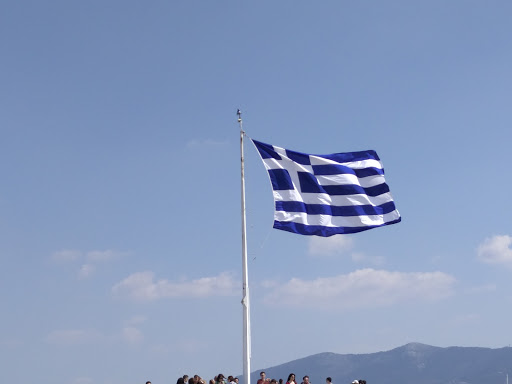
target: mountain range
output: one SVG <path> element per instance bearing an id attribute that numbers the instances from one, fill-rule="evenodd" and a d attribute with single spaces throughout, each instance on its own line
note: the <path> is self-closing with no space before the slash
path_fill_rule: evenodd
<path id="1" fill-rule="evenodd" d="M 282 378 L 285 384 L 289 373 L 295 373 L 297 382 L 301 383 L 303 376 L 308 375 L 312 384 L 325 384 L 326 377 L 332 377 L 332 384 L 350 384 L 353 380 L 360 379 L 366 380 L 368 384 L 395 384 L 399 383 L 410 384 L 503 384 L 507 383 L 507 374 L 512 374 L 512 347 L 507 347 L 494 349 L 477 347 L 449 347 L 445 348 L 416 343 L 411 343 L 388 351 L 366 354 L 351 354 L 321 353 L 288 362 L 277 366 L 260 369 L 251 374 L 251 382 L 256 383 L 259 378 L 259 371 L 265 371 L 269 378 Z"/>

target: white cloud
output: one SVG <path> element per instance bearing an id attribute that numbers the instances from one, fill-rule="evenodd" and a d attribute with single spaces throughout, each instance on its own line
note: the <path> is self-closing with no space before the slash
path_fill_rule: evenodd
<path id="1" fill-rule="evenodd" d="M 132 326 L 139 325 L 147 321 L 147 317 L 142 315 L 138 315 L 132 317 L 128 320 L 125 322 L 127 326 Z"/>
<path id="2" fill-rule="evenodd" d="M 111 250 L 107 250 L 101 251 L 99 250 L 84 252 L 76 250 L 62 250 L 52 254 L 51 259 L 56 262 L 69 262 L 86 261 L 81 266 L 78 272 L 78 278 L 83 279 L 90 278 L 97 268 L 98 263 L 109 262 L 119 258 L 128 253 Z"/>
<path id="3" fill-rule="evenodd" d="M 383 265 L 385 261 L 384 257 L 378 256 L 367 256 L 367 255 L 363 253 L 358 252 L 356 253 L 352 253 L 351 256 L 352 260 L 357 263 L 365 263 L 377 266 L 379 265 Z"/>
<path id="4" fill-rule="evenodd" d="M 165 279 L 155 280 L 154 273 L 149 271 L 132 274 L 117 284 L 112 289 L 113 296 L 123 297 L 127 297 L 131 299 L 143 301 L 148 301 L 166 298 L 176 298 L 180 297 L 193 298 L 201 298 L 215 296 L 229 296 L 237 294 L 235 288 L 238 283 L 234 279 L 232 274 L 225 272 L 213 277 L 206 277 L 188 281 L 172 282 Z"/>
<path id="5" fill-rule="evenodd" d="M 266 304 L 274 306 L 302 307 L 307 306 L 321 309 L 344 310 L 342 309 L 384 306 L 391 306 L 401 302 L 417 300 L 438 300 L 450 296 L 453 292 L 453 286 L 456 280 L 450 275 L 440 272 L 406 273 L 369 269 L 362 269 L 348 274 L 325 278 L 320 278 L 308 281 L 296 278 L 291 279 L 288 283 L 274 288 L 264 299 Z"/>
<path id="6" fill-rule="evenodd" d="M 507 235 L 498 235 L 493 237 L 485 239 L 485 241 L 478 247 L 477 252 L 478 257 L 481 261 L 492 264 L 499 264 L 512 266 L 512 250 L 510 247 L 512 244 L 512 237 Z"/>
<path id="7" fill-rule="evenodd" d="M 91 264 L 83 264 L 80 269 L 79 274 L 79 278 L 81 279 L 85 279 L 91 276 L 95 270 L 95 266 Z"/>
<path id="8" fill-rule="evenodd" d="M 336 235 L 329 237 L 321 237 L 311 236 L 308 242 L 308 251 L 310 255 L 320 257 L 328 257 L 348 255 L 356 263 L 364 263 L 376 266 L 384 264 L 385 258 L 378 256 L 368 256 L 360 252 L 350 252 L 354 246 L 353 238 L 346 235 Z"/>
<path id="9" fill-rule="evenodd" d="M 91 251 L 86 253 L 86 259 L 90 262 L 105 262 L 117 259 L 124 255 L 125 253 L 117 251 L 111 250 L 106 250 L 104 251 Z"/>
<path id="10" fill-rule="evenodd" d="M 68 345 L 85 344 L 97 341 L 101 338 L 101 336 L 98 331 L 92 330 L 74 329 L 76 330 L 57 330 L 50 332 L 45 339 L 47 343 L 61 345 Z"/>
<path id="11" fill-rule="evenodd" d="M 127 326 L 129 327 L 124 327 L 122 330 L 122 336 L 123 340 L 131 344 L 141 343 L 144 339 L 144 337 L 141 331 L 135 327 L 131 326 Z"/>
<path id="12" fill-rule="evenodd" d="M 472 287 L 468 288 L 465 292 L 469 294 L 478 294 L 485 293 L 494 292 L 498 289 L 497 288 L 496 284 L 492 283 L 484 285 Z"/>
<path id="13" fill-rule="evenodd" d="M 84 252 L 77 250 L 62 250 L 53 253 L 51 257 L 53 261 L 60 262 L 64 262 L 84 260 L 90 263 L 94 263 L 111 261 L 119 258 L 128 253 L 112 250 L 97 250 Z"/>
<path id="14" fill-rule="evenodd" d="M 280 282 L 275 280 L 264 280 L 260 282 L 260 286 L 264 288 L 272 288 L 276 287 L 280 285 Z"/>
<path id="15" fill-rule="evenodd" d="M 352 249 L 353 245 L 353 241 L 352 238 L 345 235 L 336 235 L 329 237 L 320 237 L 314 236 L 310 237 L 308 245 L 308 250 L 310 255 L 317 256 L 331 256 L 343 254 Z"/>
<path id="16" fill-rule="evenodd" d="M 53 261 L 58 262 L 67 262 L 79 260 L 82 256 L 82 252 L 75 250 L 63 250 L 55 252 L 54 252 L 51 257 Z"/>

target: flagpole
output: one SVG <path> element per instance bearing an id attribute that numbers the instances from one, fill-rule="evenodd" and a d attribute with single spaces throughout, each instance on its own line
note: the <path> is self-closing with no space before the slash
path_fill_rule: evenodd
<path id="1" fill-rule="evenodd" d="M 244 384 L 250 384 L 250 368 L 251 349 L 250 316 L 249 290 L 248 279 L 247 252 L 246 227 L 245 189 L 244 162 L 244 151 L 243 142 L 245 133 L 243 130 L 242 123 L 241 112 L 238 108 L 237 112 L 240 129 L 240 143 L 241 165 L 241 202 L 242 224 L 242 255 L 243 289 L 242 299 L 243 313 L 243 368 Z"/>

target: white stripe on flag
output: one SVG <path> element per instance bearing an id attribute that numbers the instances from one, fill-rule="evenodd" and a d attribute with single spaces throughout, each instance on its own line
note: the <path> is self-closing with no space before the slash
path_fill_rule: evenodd
<path id="1" fill-rule="evenodd" d="M 313 225 L 331 227 L 351 227 L 374 226 L 379 226 L 391 221 L 398 219 L 400 216 L 396 210 L 387 214 L 381 215 L 357 216 L 351 216 L 347 217 L 341 216 L 319 215 L 308 215 L 307 213 L 299 212 L 293 212 L 275 211 L 275 220 L 285 222 L 293 222 L 308 225 Z"/>
<path id="2" fill-rule="evenodd" d="M 303 202 L 307 204 L 323 204 L 335 206 L 371 205 L 378 206 L 388 202 L 393 201 L 391 194 L 389 192 L 373 197 L 363 194 L 349 195 L 331 196 L 327 194 L 319 193 L 300 193 L 296 190 L 278 190 L 273 192 L 275 201 L 288 201 Z"/>
<path id="3" fill-rule="evenodd" d="M 369 176 L 362 178 L 358 178 L 357 176 L 349 174 L 338 174 L 336 175 L 315 175 L 316 179 L 317 179 L 319 184 L 323 186 L 332 185 L 359 185 L 365 188 L 370 187 L 384 183 L 385 179 L 383 175 L 377 175 Z"/>

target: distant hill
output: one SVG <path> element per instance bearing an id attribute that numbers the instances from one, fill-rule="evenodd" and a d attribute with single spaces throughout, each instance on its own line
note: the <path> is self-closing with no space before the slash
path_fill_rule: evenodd
<path id="1" fill-rule="evenodd" d="M 355 379 L 366 379 L 368 384 L 506 384 L 506 373 L 509 373 L 512 382 L 512 348 L 508 347 L 496 349 L 473 347 L 454 347 L 442 348 L 416 343 L 411 343 L 389 351 L 366 354 L 348 354 L 322 353 L 310 356 L 273 367 L 259 369 L 251 374 L 251 382 L 255 384 L 259 377 L 259 373 L 262 369 L 267 372 L 267 377 L 286 380 L 290 372 L 295 373 L 299 384 L 304 375 L 308 375 L 312 384 L 325 384 L 325 378 L 329 376 L 333 378 L 333 384 L 349 384 Z"/>

